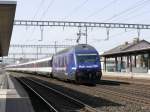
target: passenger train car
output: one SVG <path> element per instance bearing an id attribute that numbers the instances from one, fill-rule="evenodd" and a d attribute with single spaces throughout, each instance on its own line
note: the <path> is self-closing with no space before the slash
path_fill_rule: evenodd
<path id="1" fill-rule="evenodd" d="M 52 67 L 51 68 L 52 64 L 52 59 L 50 56 L 49 58 L 39 59 L 41 60 L 32 61 L 24 63 L 17 64 L 13 65 L 10 65 L 6 66 L 6 70 L 11 71 L 23 72 L 28 73 L 36 73 L 44 75 L 48 75 L 49 76 L 51 75 Z"/>
<path id="2" fill-rule="evenodd" d="M 59 52 L 54 55 L 53 56 L 52 58 L 48 58 L 21 64 L 7 66 L 7 70 L 19 71 L 31 73 L 38 73 L 48 75 L 52 77 L 54 77 L 65 80 L 71 80 L 76 82 L 85 83 L 95 83 L 100 80 L 102 75 L 100 62 L 100 58 L 98 53 L 95 48 L 89 45 L 85 44 L 80 44 L 78 45 L 77 45 Z"/>

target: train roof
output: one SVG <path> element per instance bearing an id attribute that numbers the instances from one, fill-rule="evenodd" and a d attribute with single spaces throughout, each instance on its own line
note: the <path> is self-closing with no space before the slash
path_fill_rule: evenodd
<path id="1" fill-rule="evenodd" d="M 27 62 L 23 63 L 22 63 L 11 65 L 5 66 L 8 67 L 12 67 L 17 66 L 30 64 L 35 63 L 37 63 L 50 60 L 53 58 L 51 57 L 47 57 L 49 58 L 45 58 L 37 60 Z"/>
<path id="2" fill-rule="evenodd" d="M 91 50 L 95 50 L 95 48 L 90 45 L 86 44 L 80 44 L 73 46 L 69 48 L 67 48 L 55 54 L 56 55 L 57 55 L 68 52 L 68 51 L 75 50 L 77 51 L 83 48 L 87 48 Z"/>

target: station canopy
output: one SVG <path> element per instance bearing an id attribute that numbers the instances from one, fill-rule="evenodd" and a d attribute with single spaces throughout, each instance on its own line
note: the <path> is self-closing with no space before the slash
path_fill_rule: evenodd
<path id="1" fill-rule="evenodd" d="M 14 18 L 15 17 L 16 5 L 17 2 L 15 1 L 0 1 L 0 57 L 5 56 L 9 55 L 8 54 L 9 47 L 12 33 Z"/>
<path id="2" fill-rule="evenodd" d="M 112 57 L 125 56 L 130 55 L 133 54 L 131 55 L 135 54 L 133 55 L 148 53 L 150 52 L 150 43 L 148 41 L 144 40 L 139 40 L 139 38 L 136 38 L 133 40 L 134 41 L 130 43 L 126 42 L 125 43 L 118 46 L 103 53 L 102 56 L 105 57 Z"/>

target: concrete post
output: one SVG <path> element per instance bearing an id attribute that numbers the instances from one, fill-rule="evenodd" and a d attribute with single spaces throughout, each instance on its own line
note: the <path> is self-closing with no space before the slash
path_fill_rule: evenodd
<path id="1" fill-rule="evenodd" d="M 118 61 L 116 56 L 115 59 L 115 71 L 118 71 Z"/>
<path id="2" fill-rule="evenodd" d="M 127 56 L 127 68 L 129 68 L 129 56 Z"/>
<path id="3" fill-rule="evenodd" d="M 135 54 L 134 61 L 135 67 L 136 69 L 136 56 Z"/>
<path id="4" fill-rule="evenodd" d="M 132 72 L 132 56 L 131 55 L 129 56 L 130 60 L 130 72 Z"/>
<path id="5" fill-rule="evenodd" d="M 121 70 L 123 67 L 123 57 L 121 55 Z M 120 72 L 121 72 L 121 71 L 120 70 Z"/>
<path id="6" fill-rule="evenodd" d="M 106 57 L 104 57 L 104 69 L 106 73 Z"/>

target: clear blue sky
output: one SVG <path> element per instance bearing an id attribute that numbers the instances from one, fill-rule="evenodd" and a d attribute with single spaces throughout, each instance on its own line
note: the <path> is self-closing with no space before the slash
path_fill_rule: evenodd
<path id="1" fill-rule="evenodd" d="M 80 21 L 103 22 L 112 22 L 131 23 L 150 24 L 150 0 L 17 0 L 17 6 L 15 19 L 34 20 L 57 20 Z M 59 42 L 56 43 L 61 44 L 69 44 L 74 43 L 75 45 L 75 41 L 69 42 L 71 41 L 69 41 L 64 40 L 68 38 L 72 39 L 76 39 L 77 37 L 76 32 L 77 34 L 78 29 L 76 28 L 68 28 L 48 27 L 44 27 L 44 39 L 42 42 L 38 41 L 40 38 L 40 28 L 38 27 L 30 27 L 14 26 L 12 37 L 11 44 L 53 44 L 55 40 Z M 125 32 L 125 29 L 110 29 L 110 39 L 106 41 L 102 40 L 106 38 L 106 29 L 100 28 L 96 28 L 92 29 L 88 29 L 88 43 L 92 45 L 100 52 L 102 52 L 112 48 L 126 41 L 131 41 L 134 39 L 133 38 L 137 37 L 137 30 L 135 30 L 127 29 Z M 141 30 L 141 34 L 140 39 L 144 39 L 148 41 L 150 41 L 150 30 Z M 81 38 L 81 43 L 83 43 L 85 38 Z"/>

